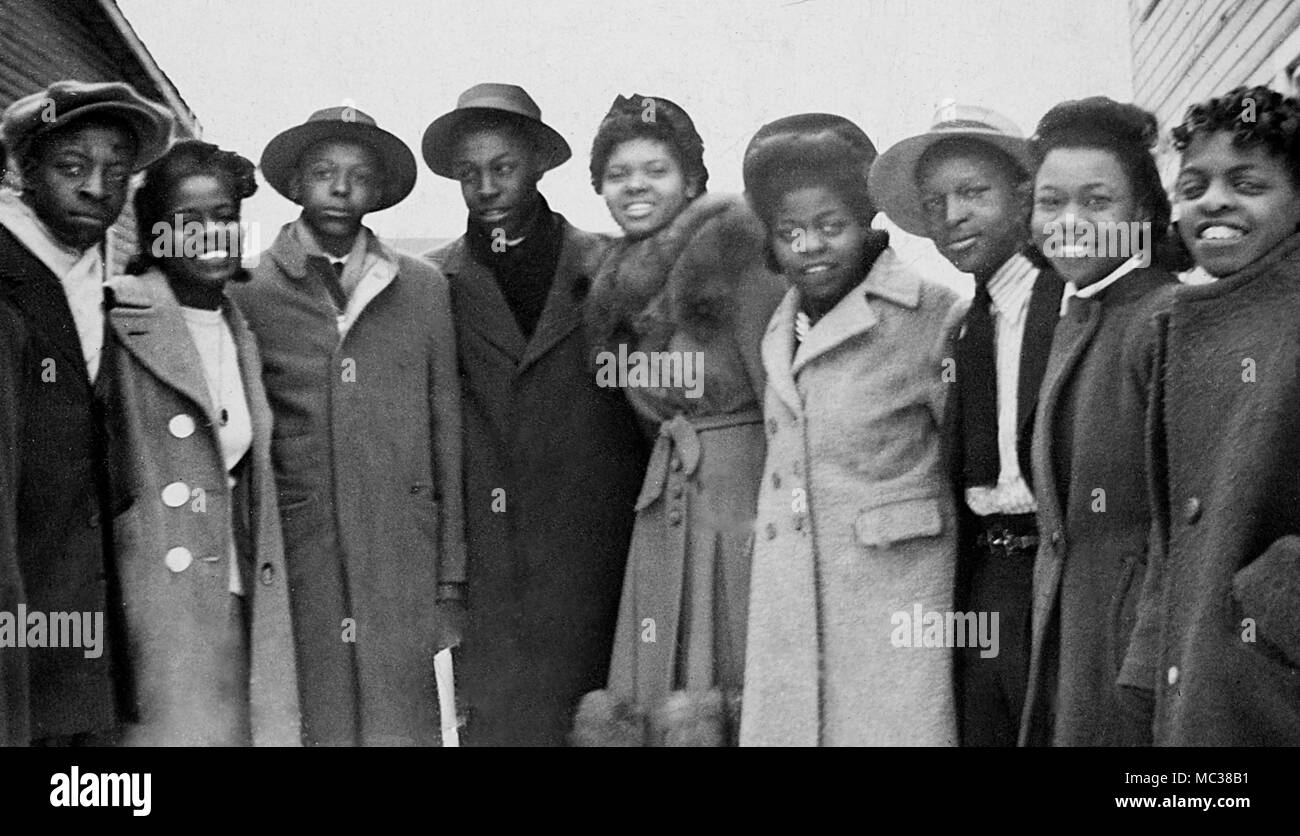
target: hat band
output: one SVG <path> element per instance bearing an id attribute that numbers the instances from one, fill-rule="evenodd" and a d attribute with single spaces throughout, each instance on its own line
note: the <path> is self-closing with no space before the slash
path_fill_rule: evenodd
<path id="1" fill-rule="evenodd" d="M 951 120 L 938 123 L 931 130 L 936 130 L 960 128 L 973 128 L 987 130 L 1003 133 L 996 128 L 988 123 L 977 120 Z"/>

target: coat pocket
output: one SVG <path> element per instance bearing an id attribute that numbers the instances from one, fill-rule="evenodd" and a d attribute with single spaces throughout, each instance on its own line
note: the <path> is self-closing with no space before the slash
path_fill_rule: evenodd
<path id="1" fill-rule="evenodd" d="M 1240 618 L 1253 620 L 1256 636 L 1257 649 L 1272 657 L 1280 656 L 1293 667 L 1300 667 L 1300 536 L 1288 535 L 1278 539 L 1259 557 L 1236 572 L 1232 584 L 1232 594 L 1238 606 Z"/>
<path id="2" fill-rule="evenodd" d="M 872 505 L 859 512 L 854 525 L 857 540 L 862 545 L 875 548 L 886 548 L 897 542 L 918 538 L 938 536 L 944 529 L 944 520 L 939 498 L 931 488 L 925 487 L 882 493 L 875 497 Z"/>

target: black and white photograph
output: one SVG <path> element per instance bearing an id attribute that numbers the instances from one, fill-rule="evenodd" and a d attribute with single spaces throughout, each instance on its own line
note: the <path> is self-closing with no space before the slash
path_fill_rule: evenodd
<path id="1" fill-rule="evenodd" d="M 958 761 L 935 748 L 1005 749 L 963 763 L 1033 772 L 1043 756 L 1015 749 L 1083 748 L 1051 763 L 1097 764 L 1071 801 L 1094 810 L 1169 806 L 1236 818 L 1268 775 L 1252 751 L 1300 745 L 1300 3 L 1262 0 L 0 0 L 0 748 L 0 773 L 28 773 L 32 810 L 106 806 L 148 817 L 197 748 L 857 748 L 926 751 L 930 770 Z M 227 752 L 233 770 L 276 762 Z M 355 754 L 360 771 L 397 757 Z"/>

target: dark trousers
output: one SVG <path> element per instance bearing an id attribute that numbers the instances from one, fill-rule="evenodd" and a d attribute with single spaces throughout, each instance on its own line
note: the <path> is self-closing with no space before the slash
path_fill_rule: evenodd
<path id="1" fill-rule="evenodd" d="M 1031 632 L 1032 581 L 1035 550 L 993 550 L 975 541 L 980 525 L 976 523 L 968 538 L 964 536 L 960 556 L 964 567 L 957 592 L 957 600 L 960 611 L 998 613 L 998 655 L 984 659 L 978 646 L 958 647 L 955 662 L 956 685 L 961 741 L 962 746 L 1016 746 L 1027 684 Z"/>

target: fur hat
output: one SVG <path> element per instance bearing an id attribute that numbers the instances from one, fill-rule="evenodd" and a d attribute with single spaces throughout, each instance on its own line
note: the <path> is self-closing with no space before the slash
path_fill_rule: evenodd
<path id="1" fill-rule="evenodd" d="M 743 176 L 746 194 L 758 215 L 768 224 L 782 194 L 795 184 L 824 183 L 847 190 L 846 199 L 868 215 L 875 215 L 867 190 L 867 175 L 876 155 L 875 146 L 861 129 L 845 117 L 823 113 L 807 113 L 784 117 L 762 126 L 751 140 L 744 155 Z"/>

